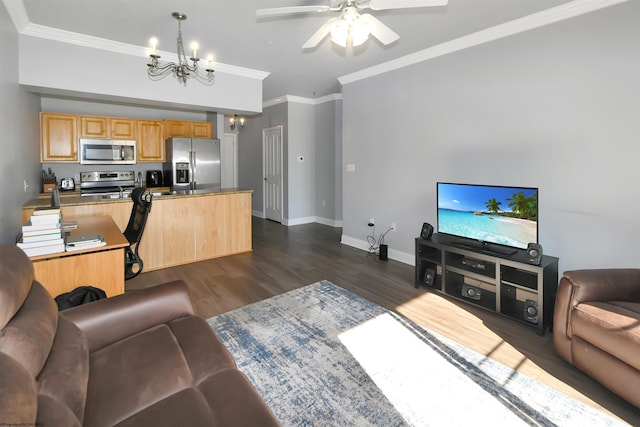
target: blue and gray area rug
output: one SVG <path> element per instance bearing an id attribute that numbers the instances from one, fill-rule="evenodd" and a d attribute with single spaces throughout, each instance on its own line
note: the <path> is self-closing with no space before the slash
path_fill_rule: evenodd
<path id="1" fill-rule="evenodd" d="M 620 425 L 617 421 L 565 395 L 522 375 L 327 281 L 322 281 L 212 318 L 207 321 L 222 339 L 241 369 L 248 377 L 284 426 L 451 426 L 488 425 L 499 426 L 536 425 L 553 426 Z"/>

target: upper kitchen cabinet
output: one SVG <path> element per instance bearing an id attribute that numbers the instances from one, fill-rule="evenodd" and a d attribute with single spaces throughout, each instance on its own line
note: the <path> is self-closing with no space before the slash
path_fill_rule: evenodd
<path id="1" fill-rule="evenodd" d="M 99 116 L 80 116 L 80 134 L 82 138 L 98 138 L 121 139 L 131 140 L 135 139 L 136 123 L 136 119 L 119 118 Z"/>
<path id="2" fill-rule="evenodd" d="M 110 138 L 117 139 L 136 140 L 136 124 L 137 120 L 133 119 L 121 118 L 110 118 L 110 130 L 111 134 Z"/>
<path id="3" fill-rule="evenodd" d="M 165 158 L 163 125 L 163 121 L 145 120 L 137 120 L 137 162 L 164 162 Z"/>
<path id="4" fill-rule="evenodd" d="M 165 129 L 165 137 L 168 138 L 174 137 L 179 138 L 197 138 L 208 139 L 212 138 L 213 132 L 213 128 L 210 122 L 178 120 L 164 120 Z"/>
<path id="5" fill-rule="evenodd" d="M 211 123 L 207 122 L 197 122 L 193 121 L 190 122 L 191 126 L 191 130 L 192 138 L 196 138 L 211 139 L 213 134 L 213 128 Z"/>
<path id="6" fill-rule="evenodd" d="M 40 115 L 40 124 L 41 162 L 45 163 L 64 162 L 71 162 L 76 163 L 79 161 L 78 156 L 78 115 L 41 112 Z"/>

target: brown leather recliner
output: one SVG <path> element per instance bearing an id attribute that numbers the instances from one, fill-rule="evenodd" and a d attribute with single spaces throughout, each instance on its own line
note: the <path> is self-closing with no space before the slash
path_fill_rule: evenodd
<path id="1" fill-rule="evenodd" d="M 33 266 L 21 250 L 12 245 L 0 245 L 0 421 L 9 425 L 79 426 L 279 426 L 277 420 L 247 379 L 237 368 L 229 353 L 204 319 L 194 315 L 194 309 L 186 284 L 174 282 L 76 307 L 59 313 L 55 302 L 42 285 L 34 280 Z"/>
<path id="2" fill-rule="evenodd" d="M 640 329 L 640 269 L 597 269 L 597 270 L 566 271 L 560 281 L 556 301 L 554 319 L 553 336 L 555 349 L 558 355 L 595 379 L 621 397 L 640 408 Z"/>

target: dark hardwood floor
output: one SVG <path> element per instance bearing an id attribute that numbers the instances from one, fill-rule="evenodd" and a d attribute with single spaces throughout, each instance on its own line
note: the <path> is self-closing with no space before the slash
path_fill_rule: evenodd
<path id="1" fill-rule="evenodd" d="M 311 224 L 288 227 L 266 220 L 253 218 L 253 252 L 143 273 L 138 277 L 126 282 L 126 290 L 133 290 L 148 287 L 166 281 L 180 279 L 186 282 L 192 292 L 199 313 L 204 317 L 209 317 L 325 279 L 389 309 L 393 310 L 418 323 L 505 365 L 632 425 L 640 425 L 640 411 L 562 360 L 554 354 L 551 333 L 541 337 L 531 328 L 493 313 L 413 286 L 414 267 L 392 260 L 381 261 L 361 250 L 340 244 L 341 229 L 317 224 Z"/>

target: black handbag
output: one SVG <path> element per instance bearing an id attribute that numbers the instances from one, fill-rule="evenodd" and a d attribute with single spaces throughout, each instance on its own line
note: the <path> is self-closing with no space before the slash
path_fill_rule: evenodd
<path id="1" fill-rule="evenodd" d="M 106 298 L 106 293 L 101 289 L 90 286 L 80 286 L 69 292 L 61 294 L 55 297 L 55 301 L 58 307 L 59 311 L 91 302 Z"/>

